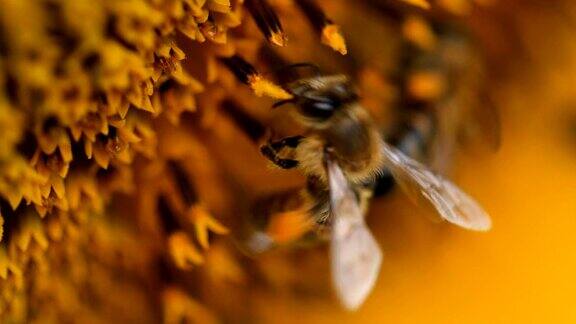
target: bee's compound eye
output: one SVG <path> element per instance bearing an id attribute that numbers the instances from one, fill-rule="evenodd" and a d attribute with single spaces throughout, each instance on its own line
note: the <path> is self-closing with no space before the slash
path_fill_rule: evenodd
<path id="1" fill-rule="evenodd" d="M 309 101 L 302 104 L 302 110 L 303 114 L 309 117 L 318 118 L 323 118 L 321 119 L 329 118 L 334 112 L 336 107 L 334 103 L 329 101 Z"/>
<path id="2" fill-rule="evenodd" d="M 334 106 L 333 103 L 329 102 L 314 102 L 312 105 L 315 110 L 328 111 L 332 111 L 334 110 Z"/>

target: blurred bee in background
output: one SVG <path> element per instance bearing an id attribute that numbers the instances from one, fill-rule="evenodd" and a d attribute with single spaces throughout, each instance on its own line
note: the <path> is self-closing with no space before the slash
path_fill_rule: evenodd
<path id="1" fill-rule="evenodd" d="M 478 49 L 473 45 L 471 36 L 457 26 L 447 23 L 431 23 L 419 17 L 406 17 L 404 24 L 405 41 L 402 61 L 395 82 L 399 88 L 400 97 L 397 103 L 399 116 L 397 126 L 385 135 L 389 142 L 405 154 L 428 165 L 433 170 L 441 174 L 448 174 L 456 147 L 459 141 L 467 148 L 485 148 L 494 153 L 501 144 L 500 124 L 497 111 L 489 96 L 482 91 L 484 79 L 483 70 L 483 62 Z M 381 195 L 388 191 L 393 183 L 391 174 L 385 172 L 379 179 L 375 192 L 376 195 Z"/>

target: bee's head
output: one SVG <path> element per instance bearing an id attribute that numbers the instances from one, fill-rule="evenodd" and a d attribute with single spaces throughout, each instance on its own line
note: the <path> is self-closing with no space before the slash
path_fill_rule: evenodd
<path id="1" fill-rule="evenodd" d="M 343 75 L 332 75 L 330 76 L 321 76 L 302 79 L 288 84 L 286 88 L 294 97 L 288 100 L 278 102 L 274 107 L 289 103 L 293 103 L 298 109 L 298 114 L 306 120 L 310 122 L 315 123 L 326 121 L 342 108 L 353 102 L 358 98 L 351 85 L 347 77 Z"/>

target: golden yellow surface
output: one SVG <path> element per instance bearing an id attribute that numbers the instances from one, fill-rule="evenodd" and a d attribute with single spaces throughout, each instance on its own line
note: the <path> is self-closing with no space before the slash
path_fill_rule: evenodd
<path id="1" fill-rule="evenodd" d="M 576 323 L 576 32 L 576 5 L 570 0 L 422 0 L 316 1 L 331 22 L 321 35 L 292 0 L 269 0 L 285 27 L 267 40 L 245 8 L 249 0 L 132 0 L 128 1 L 0 0 L 0 323 Z M 242 253 L 242 235 L 251 222 L 250 203 L 286 189 L 300 189 L 304 183 L 302 172 L 272 169 L 258 148 L 276 125 L 279 135 L 301 132 L 288 121 L 285 108 L 271 110 L 272 98 L 289 98 L 289 94 L 272 81 L 277 64 L 262 57 L 271 47 L 281 63 L 316 62 L 325 73 L 344 73 L 357 83 L 362 103 L 380 124 L 393 123 L 403 82 L 406 55 L 433 50 L 454 35 L 442 33 L 440 25 L 475 35 L 456 41 L 477 55 L 456 54 L 445 58 L 451 64 L 472 57 L 471 67 L 444 84 L 443 75 L 411 73 L 417 77 L 407 92 L 433 102 L 434 107 L 448 107 L 436 101 L 449 89 L 463 90 L 460 109 L 479 99 L 493 101 L 502 121 L 502 147 L 493 155 L 471 141 L 459 146 L 451 178 L 480 202 L 493 217 L 493 229 L 487 233 L 468 232 L 448 224 L 436 223 L 398 191 L 373 200 L 367 222 L 385 253 L 380 279 L 365 304 L 357 313 L 346 313 L 336 301 L 330 281 L 330 262 L 325 243 L 297 237 L 311 225 L 299 209 L 276 213 L 264 229 L 279 243 L 277 248 L 252 258 Z M 258 70 L 246 84 L 241 84 L 219 59 L 239 55 Z M 259 125 L 268 128 L 259 135 L 248 133 Z M 243 126 L 242 113 L 255 121 Z M 474 61 L 476 56 L 486 59 L 486 66 Z"/>

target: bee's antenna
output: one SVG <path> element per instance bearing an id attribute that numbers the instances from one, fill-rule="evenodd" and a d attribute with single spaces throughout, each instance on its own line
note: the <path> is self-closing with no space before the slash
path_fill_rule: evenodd
<path id="1" fill-rule="evenodd" d="M 301 63 L 297 63 L 286 65 L 274 70 L 274 73 L 277 74 L 283 71 L 288 70 L 294 70 L 300 68 L 311 68 L 316 76 L 320 76 L 321 75 L 321 71 L 319 67 L 315 64 L 307 62 L 303 62 Z"/>
<path id="2" fill-rule="evenodd" d="M 315 76 L 320 76 L 321 74 L 320 68 L 316 65 L 308 62 L 294 63 L 290 63 L 269 46 L 265 46 L 261 48 L 260 57 L 266 64 L 269 68 L 266 74 L 270 74 L 274 76 L 280 84 L 285 85 L 293 81 L 301 78 L 296 71 L 297 69 L 306 68 L 312 70 Z"/>
<path id="3" fill-rule="evenodd" d="M 285 99 L 287 100 L 282 100 L 277 102 L 272 105 L 272 109 L 277 108 L 283 105 L 294 102 L 294 99 Z"/>

